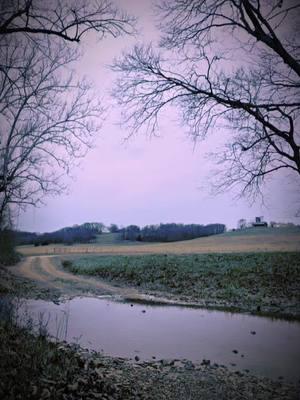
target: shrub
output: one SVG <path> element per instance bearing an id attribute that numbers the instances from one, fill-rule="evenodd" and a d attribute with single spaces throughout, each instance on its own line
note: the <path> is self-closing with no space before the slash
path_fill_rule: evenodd
<path id="1" fill-rule="evenodd" d="M 9 230 L 4 230 L 0 231 L 0 264 L 5 265 L 11 265 L 15 264 L 20 260 L 20 256 L 15 250 L 15 244 L 14 237 L 13 233 Z"/>
<path id="2" fill-rule="evenodd" d="M 69 260 L 63 260 L 62 263 L 63 267 L 68 268 L 72 267 L 73 265 L 73 263 Z"/>

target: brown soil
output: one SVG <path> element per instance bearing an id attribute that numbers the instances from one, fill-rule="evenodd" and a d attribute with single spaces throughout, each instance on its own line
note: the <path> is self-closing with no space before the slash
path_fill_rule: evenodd
<path id="1" fill-rule="evenodd" d="M 64 296 L 72 296 L 84 293 L 87 294 L 89 293 L 95 295 L 109 295 L 120 296 L 125 299 L 130 300 L 141 300 L 145 297 L 134 288 L 127 288 L 110 285 L 98 279 L 87 277 L 77 276 L 66 271 L 61 270 L 59 266 L 60 260 L 53 256 L 32 256 L 26 258 L 16 266 L 8 268 L 15 275 L 36 282 L 41 288 L 54 289 L 58 289 Z"/>
<path id="2" fill-rule="evenodd" d="M 60 258 L 53 256 L 31 256 L 26 258 L 15 266 L 8 268 L 10 272 L 19 279 L 35 283 L 35 286 L 31 296 L 25 295 L 25 297 L 34 297 L 49 299 L 57 299 L 58 293 L 65 298 L 71 298 L 82 294 L 86 295 L 99 296 L 106 295 L 117 296 L 126 301 L 161 304 L 203 307 L 210 307 L 201 301 L 201 303 L 183 300 L 162 292 L 150 293 L 143 293 L 132 287 L 118 286 L 114 286 L 97 278 L 76 275 L 60 269 Z M 41 292 L 37 291 L 40 287 Z"/>
<path id="3" fill-rule="evenodd" d="M 280 307 L 274 299 L 275 305 L 271 304 L 263 304 L 258 311 L 256 303 L 250 304 L 242 300 L 238 302 L 223 300 L 212 298 L 199 298 L 192 295 L 187 296 L 174 294 L 167 291 L 138 288 L 127 286 L 119 282 L 115 285 L 102 281 L 99 277 L 95 277 L 80 275 L 76 275 L 63 269 L 61 265 L 61 257 L 57 256 L 45 256 L 33 256 L 27 257 L 15 266 L 7 268 L 6 271 L 28 285 L 33 287 L 25 291 L 16 289 L 16 294 L 22 297 L 41 298 L 52 300 L 62 298 L 71 298 L 79 295 L 92 296 L 112 296 L 121 300 L 144 303 L 185 306 L 201 308 L 224 310 L 235 312 L 243 312 L 281 318 L 295 319 L 299 320 L 299 307 L 287 301 L 279 301 Z M 6 281 L 8 277 L 3 277 Z M 15 279 L 9 279 L 13 282 Z"/>

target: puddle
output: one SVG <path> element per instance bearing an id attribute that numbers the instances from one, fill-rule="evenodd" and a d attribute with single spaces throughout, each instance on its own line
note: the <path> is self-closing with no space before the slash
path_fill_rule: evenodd
<path id="1" fill-rule="evenodd" d="M 232 369 L 242 370 L 247 369 L 252 373 L 276 379 L 281 376 L 288 381 L 298 381 L 300 377 L 300 323 L 247 315 L 216 311 L 169 306 L 156 306 L 115 302 L 105 298 L 78 297 L 60 304 L 37 300 L 28 300 L 22 308 L 24 313 L 25 308 L 35 321 L 41 320 L 47 324 L 47 329 L 50 334 L 68 342 L 76 342 L 84 347 L 102 352 L 107 355 L 130 358 L 137 356 L 142 360 L 161 359 L 187 359 L 197 363 L 207 358 L 213 363 L 223 364 Z"/>

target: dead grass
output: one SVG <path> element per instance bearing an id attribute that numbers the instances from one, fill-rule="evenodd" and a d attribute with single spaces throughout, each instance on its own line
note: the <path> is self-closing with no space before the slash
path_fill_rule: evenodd
<path id="1" fill-rule="evenodd" d="M 18 247 L 18 251 L 24 255 L 61 254 L 85 254 L 89 253 L 96 254 L 118 254 L 122 255 L 139 254 L 161 254 L 210 253 L 252 252 L 295 251 L 300 251 L 300 229 L 291 230 L 287 229 L 267 228 L 268 229 L 259 228 L 247 231 L 229 233 L 185 241 L 169 243 L 158 243 L 136 244 L 131 242 L 122 244 L 101 245 L 96 243 L 94 244 L 80 244 L 71 246 L 59 245 L 52 245 L 36 247 L 32 246 L 22 246 Z"/>

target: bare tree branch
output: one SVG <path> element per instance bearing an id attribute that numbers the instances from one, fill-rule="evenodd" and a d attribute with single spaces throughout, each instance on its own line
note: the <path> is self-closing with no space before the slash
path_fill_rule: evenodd
<path id="1" fill-rule="evenodd" d="M 220 188 L 243 184 L 242 194 L 251 196 L 257 194 L 266 177 L 281 169 L 287 169 L 300 174 L 300 142 L 299 121 L 300 99 L 300 64 L 299 37 L 291 28 L 296 23 L 299 7 L 288 1 L 279 8 L 278 2 L 272 0 L 265 2 L 242 0 L 219 0 L 199 1 L 175 0 L 171 2 L 162 0 L 157 7 L 157 13 L 162 22 L 160 26 L 162 33 L 160 53 L 149 46 L 137 46 L 111 66 L 119 75 L 113 94 L 124 109 L 123 123 L 127 124 L 133 133 L 146 127 L 152 135 L 158 130 L 158 116 L 171 104 L 180 109 L 183 126 L 188 126 L 193 139 L 203 138 L 217 129 L 222 136 L 222 129 L 231 130 L 231 138 L 224 153 L 219 155 L 223 168 Z M 178 64 L 173 61 L 176 52 Z"/>
<path id="2" fill-rule="evenodd" d="M 74 1 L 66 0 L 54 0 L 45 2 L 41 0 L 5 0 L 1 3 L 0 10 L 0 35 L 4 35 L 16 33 L 25 33 L 33 35 L 42 35 L 54 36 L 70 42 L 79 42 L 86 33 L 92 30 L 98 32 L 101 38 L 108 34 L 116 37 L 123 33 L 132 33 L 134 19 L 123 13 L 119 12 L 108 0 L 94 0 L 90 1 L 78 0 Z"/>
<path id="3" fill-rule="evenodd" d="M 84 156 L 91 145 L 93 136 L 99 131 L 103 109 L 99 101 L 93 98 L 90 85 L 84 81 L 76 81 L 69 66 L 78 58 L 78 50 L 71 46 L 71 42 L 79 42 L 89 31 L 94 31 L 100 39 L 108 35 L 116 37 L 124 33 L 133 33 L 134 19 L 113 6 L 109 0 L 49 0 L 2 0 L 0 4 L 0 231 L 4 216 L 9 214 L 9 205 L 14 204 L 20 206 L 40 204 L 45 194 L 58 194 L 65 189 L 64 176 L 72 170 L 76 160 Z"/>
<path id="4" fill-rule="evenodd" d="M 100 127 L 100 116 L 103 110 L 99 102 L 91 97 L 89 84 L 83 81 L 76 82 L 68 70 L 68 65 L 76 59 L 76 52 L 68 51 L 62 46 L 48 44 L 52 48 L 51 57 L 45 58 L 39 51 L 28 44 L 20 51 L 16 40 L 14 49 L 11 40 L 8 46 L 1 46 L 1 52 L 5 59 L 10 60 L 12 67 L 7 69 L 6 74 L 0 74 L 0 107 L 2 111 L 0 119 L 1 132 L 0 153 L 0 188 L 1 204 L 17 204 L 21 206 L 28 204 L 37 205 L 45 194 L 59 194 L 65 186 L 61 178 L 71 170 L 74 160 L 84 156 L 91 145 L 93 136 L 97 133 Z"/>

